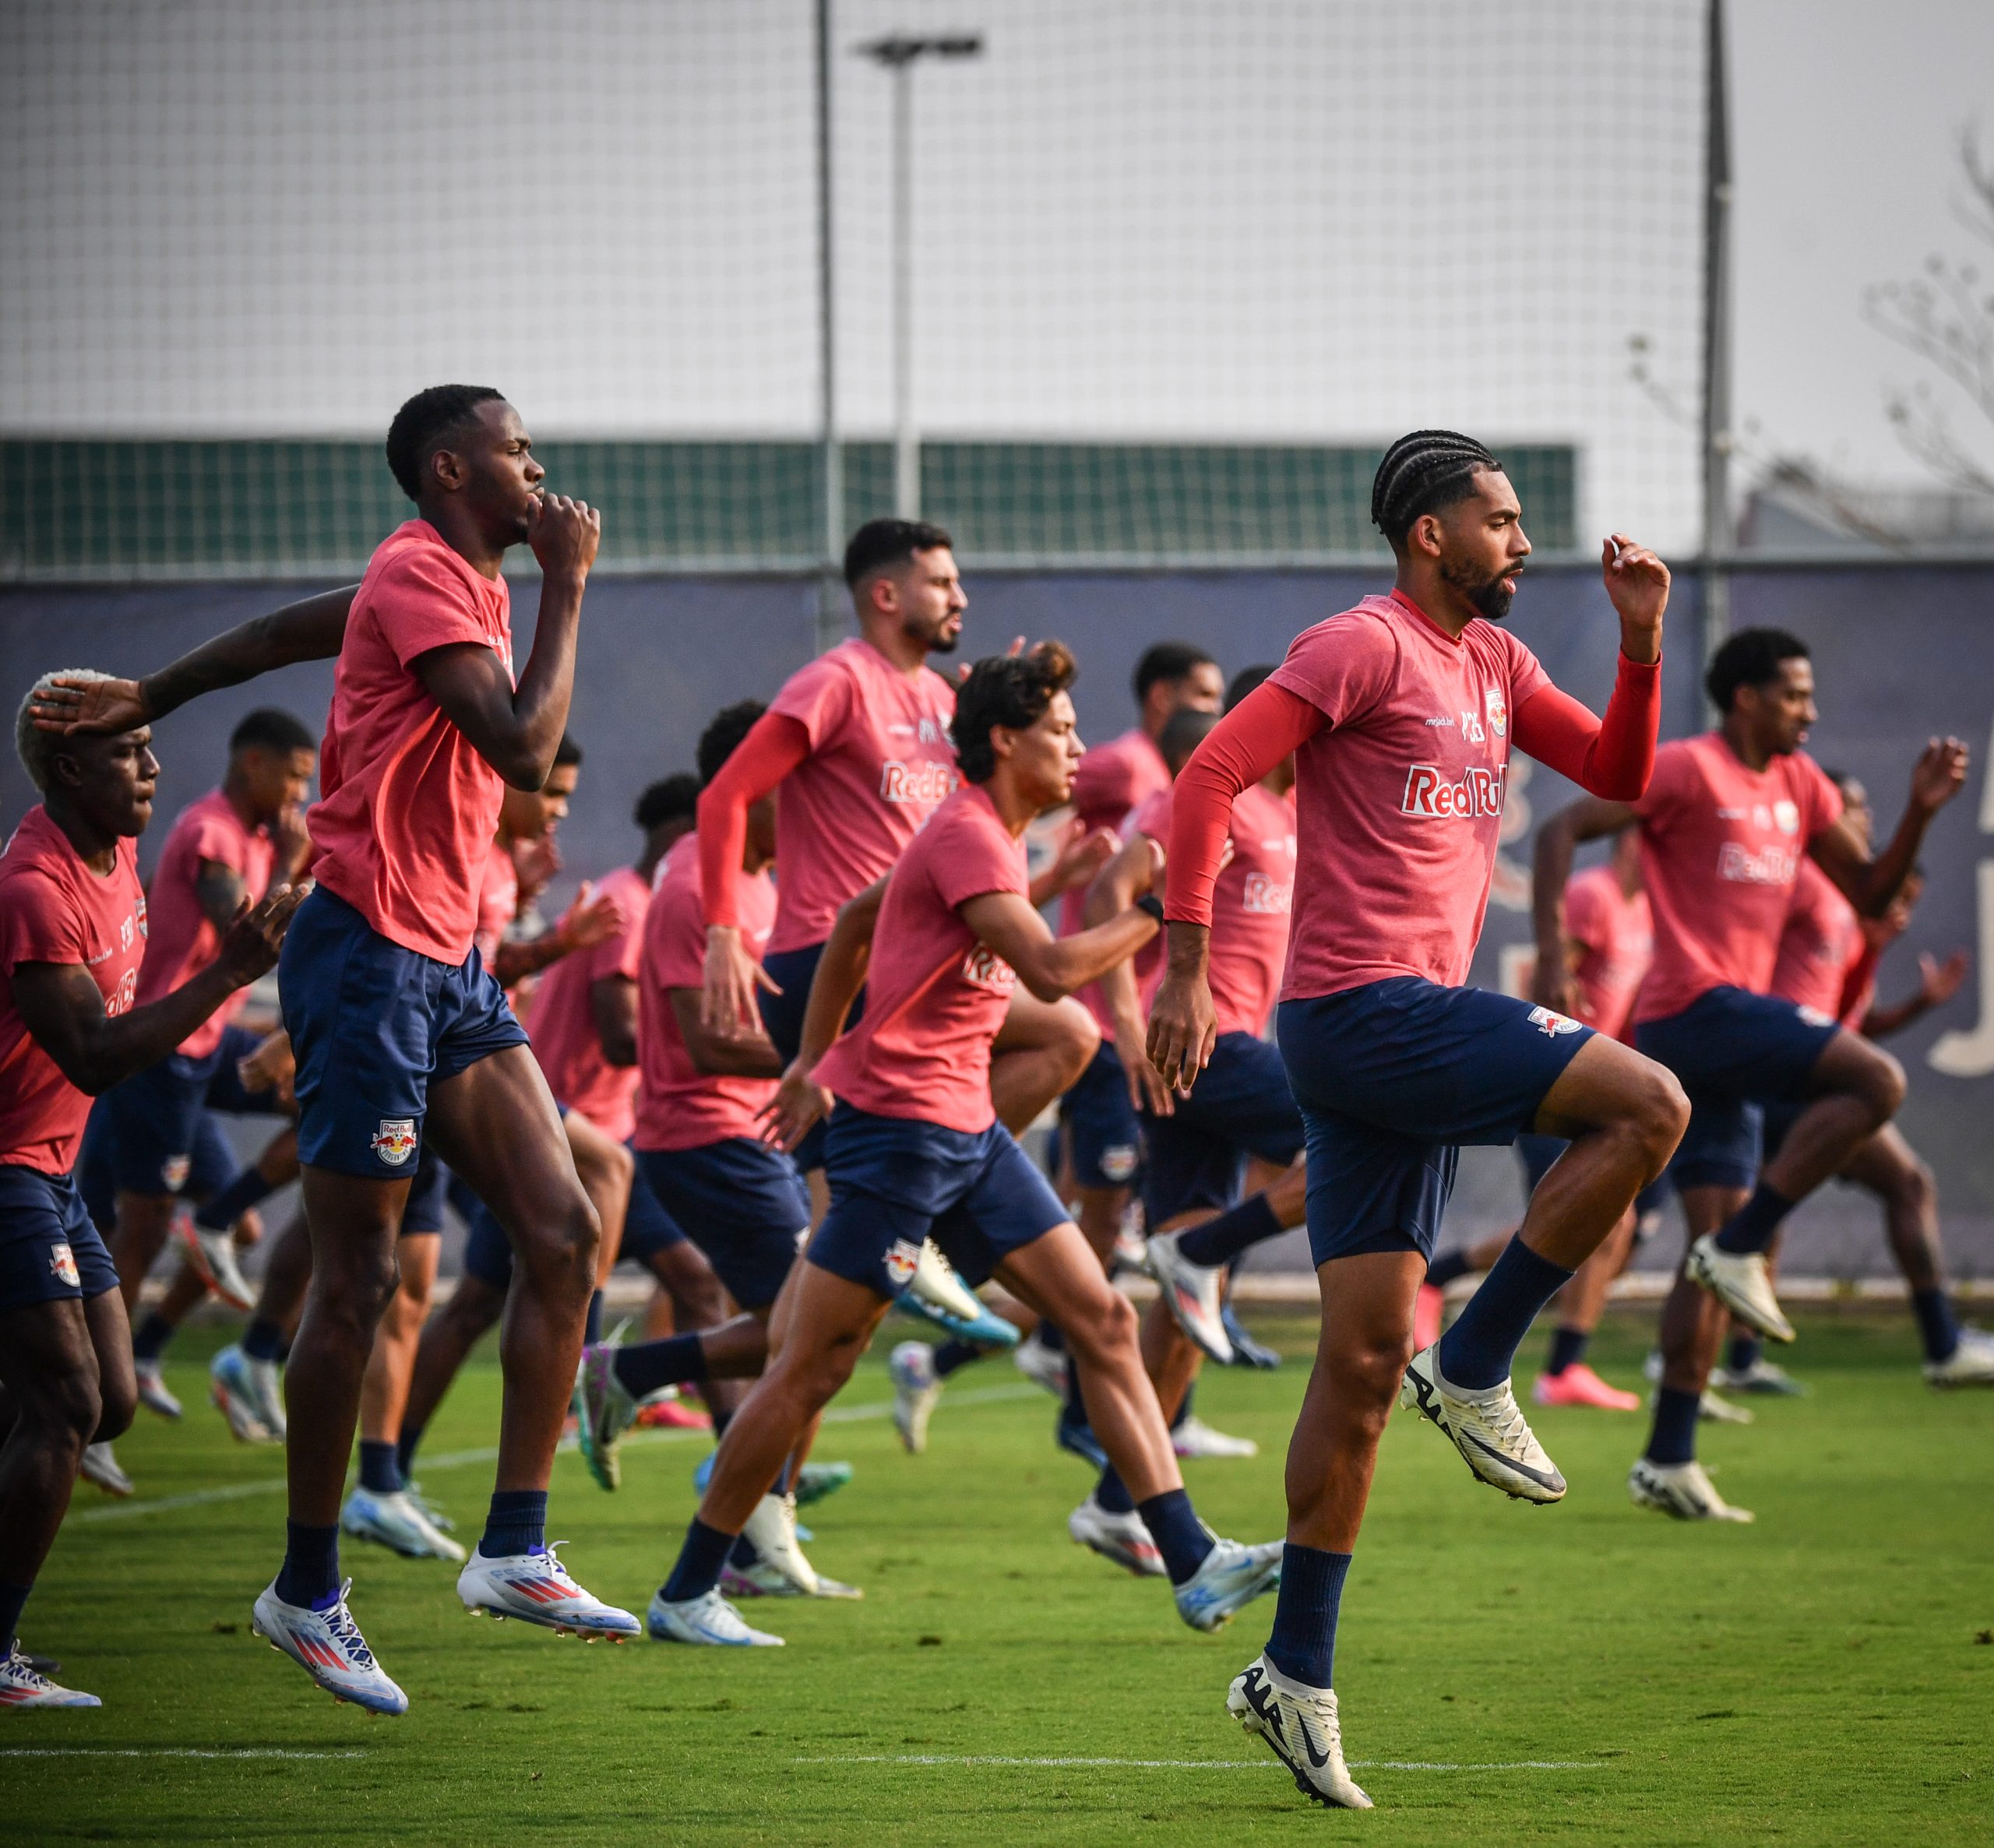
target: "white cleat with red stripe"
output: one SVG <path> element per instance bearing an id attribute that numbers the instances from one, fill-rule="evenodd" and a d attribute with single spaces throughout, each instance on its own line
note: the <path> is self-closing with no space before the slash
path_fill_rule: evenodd
<path id="1" fill-rule="evenodd" d="M 601 1602 L 574 1581 L 558 1558 L 555 1548 L 565 1543 L 555 1542 L 541 1552 L 490 1558 L 475 1550 L 461 1571 L 457 1593 L 468 1612 L 521 1620 L 590 1641 L 605 1636 L 618 1642 L 640 1633 L 639 1621 L 629 1613 Z"/>
<path id="2" fill-rule="evenodd" d="M 336 1698 L 375 1713 L 396 1716 L 405 1713 L 409 1705 L 405 1693 L 379 1669 L 351 1614 L 345 1600 L 352 1584 L 350 1579 L 342 1584 L 336 1603 L 325 1610 L 290 1604 L 278 1598 L 275 1582 L 255 1601 L 252 1632 L 299 1664 L 317 1684 Z"/>
<path id="3" fill-rule="evenodd" d="M 35 1669 L 16 1647 L 0 1663 L 0 1709 L 40 1707 L 72 1708 L 97 1708 L 102 1704 L 96 1695 L 65 1688 Z"/>

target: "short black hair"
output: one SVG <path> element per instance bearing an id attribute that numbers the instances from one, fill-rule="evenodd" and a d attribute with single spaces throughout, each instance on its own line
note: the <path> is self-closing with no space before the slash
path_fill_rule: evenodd
<path id="1" fill-rule="evenodd" d="M 1226 690 L 1224 709 L 1228 713 L 1259 688 L 1276 671 L 1275 664 L 1257 664 L 1242 669 L 1235 676 Z"/>
<path id="2" fill-rule="evenodd" d="M 1185 707 L 1173 713 L 1165 723 L 1157 740 L 1158 749 L 1175 775 L 1187 762 L 1194 752 L 1219 722 L 1219 714 Z"/>
<path id="3" fill-rule="evenodd" d="M 696 818 L 697 800 L 701 786 L 699 779 L 690 773 L 678 773 L 653 783 L 642 792 L 634 808 L 633 820 L 636 827 L 647 833 L 668 823 L 682 820 L 690 822 Z"/>
<path id="4" fill-rule="evenodd" d="M 1072 653 L 1062 642 L 1048 639 L 1021 655 L 988 657 L 975 664 L 958 691 L 951 728 L 963 778 L 974 785 L 986 782 L 995 773 L 997 759 L 988 734 L 993 727 L 1026 730 L 1041 720 L 1056 695 L 1073 685 L 1078 671 Z"/>
<path id="5" fill-rule="evenodd" d="M 411 501 L 420 502 L 430 458 L 440 449 L 447 448 L 481 403 L 502 399 L 502 394 L 493 388 L 461 385 L 446 385 L 425 388 L 401 405 L 391 423 L 385 444 L 386 458 L 396 482 Z"/>
<path id="6" fill-rule="evenodd" d="M 1139 658 L 1132 678 L 1133 691 L 1139 706 L 1143 702 L 1150 688 L 1157 683 L 1180 681 L 1200 666 L 1217 665 L 1216 658 L 1202 647 L 1184 641 L 1168 640 L 1151 644 Z"/>
<path id="7" fill-rule="evenodd" d="M 227 744 L 231 753 L 247 748 L 261 748 L 285 755 L 299 750 L 317 751 L 319 741 L 301 720 L 287 711 L 273 708 L 259 708 L 249 713 L 233 728 Z"/>
<path id="8" fill-rule="evenodd" d="M 571 734 L 564 730 L 557 747 L 553 762 L 554 768 L 565 766 L 580 766 L 583 760 L 583 753 L 581 747 Z"/>
<path id="9" fill-rule="evenodd" d="M 954 546 L 951 536 L 942 527 L 928 523 L 885 517 L 865 523 L 852 535 L 845 551 L 843 568 L 845 583 L 854 590 L 863 579 L 883 568 L 907 562 L 918 552 Z"/>
<path id="10" fill-rule="evenodd" d="M 1740 688 L 1764 686 L 1778 678 L 1781 664 L 1789 659 L 1811 659 L 1809 647 L 1804 641 L 1788 632 L 1771 627 L 1742 629 L 1727 638 L 1712 657 L 1704 679 L 1709 698 L 1720 713 L 1729 713 Z"/>
<path id="11" fill-rule="evenodd" d="M 711 783 L 727 760 L 767 709 L 764 702 L 751 699 L 733 703 L 717 713 L 702 734 L 696 748 L 696 759 L 701 787 Z"/>
<path id="12" fill-rule="evenodd" d="M 1483 471 L 1504 472 L 1503 465 L 1483 444 L 1460 433 L 1443 430 L 1420 430 L 1400 437 L 1386 449 L 1374 477 L 1370 517 L 1396 552 L 1402 551 L 1411 526 L 1419 518 L 1455 504 L 1473 493 L 1474 475 Z"/>

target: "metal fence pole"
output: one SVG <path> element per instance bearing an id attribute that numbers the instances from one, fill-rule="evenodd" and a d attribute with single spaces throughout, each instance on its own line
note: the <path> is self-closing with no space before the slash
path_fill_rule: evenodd
<path id="1" fill-rule="evenodd" d="M 820 368 L 820 488 L 822 497 L 816 642 L 819 653 L 840 640 L 846 625 L 840 564 L 845 522 L 842 451 L 837 422 L 835 325 L 834 207 L 832 124 L 831 0 L 815 0 L 817 119 L 816 160 L 819 363 Z"/>
<path id="2" fill-rule="evenodd" d="M 1703 657 L 1707 662 L 1729 632 L 1729 561 L 1735 544 L 1729 501 L 1731 435 L 1730 215 L 1732 185 L 1722 0 L 1710 0 L 1707 13 L 1706 170 L 1704 224 L 1703 372 L 1701 426 L 1703 488 L 1700 635 Z"/>

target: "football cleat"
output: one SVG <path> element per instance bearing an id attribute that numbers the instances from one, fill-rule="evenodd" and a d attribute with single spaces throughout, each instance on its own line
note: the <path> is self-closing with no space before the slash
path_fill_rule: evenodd
<path id="1" fill-rule="evenodd" d="M 661 1593 L 654 1596 L 646 1612 L 646 1630 L 654 1640 L 709 1646 L 776 1647 L 784 1646 L 784 1639 L 752 1628 L 717 1589 L 699 1597 L 674 1603 L 666 1603 Z"/>
<path id="2" fill-rule="evenodd" d="M 1221 1319 L 1234 1350 L 1234 1364 L 1267 1371 L 1277 1370 L 1283 1364 L 1281 1353 L 1255 1339 L 1238 1319 L 1230 1296 L 1221 1303 Z"/>
<path id="3" fill-rule="evenodd" d="M 1133 1510 L 1117 1514 L 1102 1508 L 1095 1496 L 1091 1495 L 1069 1515 L 1068 1527 L 1071 1539 L 1141 1578 L 1168 1575 L 1162 1557 L 1140 1514 Z"/>
<path id="4" fill-rule="evenodd" d="M 639 1428 L 710 1431 L 713 1426 L 710 1413 L 684 1399 L 675 1387 L 668 1387 L 661 1393 L 650 1396 L 639 1404 L 634 1422 Z"/>
<path id="5" fill-rule="evenodd" d="M 1700 1421 L 1746 1426 L 1754 1422 L 1756 1414 L 1747 1408 L 1735 1404 L 1711 1389 L 1707 1388 L 1700 1396 L 1698 1414 Z"/>
<path id="6" fill-rule="evenodd" d="M 795 1499 L 799 1508 L 823 1500 L 850 1484 L 855 1473 L 852 1464 L 844 1460 L 805 1463 L 796 1473 Z"/>
<path id="7" fill-rule="evenodd" d="M 558 1560 L 555 1549 L 565 1542 L 555 1542 L 535 1553 L 489 1558 L 475 1550 L 460 1572 L 456 1591 L 467 1612 L 518 1619 L 590 1640 L 605 1635 L 615 1641 L 639 1633 L 640 1625 L 633 1616 L 595 1598 L 574 1581 Z"/>
<path id="8" fill-rule="evenodd" d="M 901 1310 L 928 1320 L 956 1337 L 986 1347 L 1013 1347 L 1017 1343 L 1020 1334 L 1015 1325 L 992 1313 L 981 1301 L 930 1240 L 923 1241 L 911 1280 L 897 1300 Z"/>
<path id="9" fill-rule="evenodd" d="M 636 1421 L 639 1405 L 616 1375 L 614 1363 L 617 1349 L 611 1343 L 598 1343 L 583 1349 L 571 1398 L 571 1409 L 576 1422 L 579 1445 L 587 1471 L 601 1489 L 615 1491 L 620 1485 L 619 1446 L 622 1435 Z"/>
<path id="10" fill-rule="evenodd" d="M 1730 1391 L 1760 1396 L 1804 1396 L 1811 1390 L 1776 1364 L 1759 1356 L 1743 1368 L 1722 1367 L 1714 1369 L 1710 1377 L 1713 1383 Z"/>
<path id="11" fill-rule="evenodd" d="M 1417 1410 L 1450 1438 L 1474 1475 L 1513 1498 L 1546 1505 L 1562 1499 L 1567 1491 L 1565 1480 L 1535 1438 L 1517 1404 L 1509 1379 L 1492 1388 L 1469 1390 L 1450 1388 L 1439 1373 L 1437 1344 L 1416 1354 L 1407 1368 L 1399 1397 L 1401 1406 Z"/>
<path id="12" fill-rule="evenodd" d="M 1700 1463 L 1693 1459 L 1677 1465 L 1658 1464 L 1644 1457 L 1634 1463 L 1628 1479 L 1629 1497 L 1636 1506 L 1657 1510 L 1680 1519 L 1749 1523 L 1756 1519 L 1752 1512 L 1728 1505 L 1718 1494 Z"/>
<path id="13" fill-rule="evenodd" d="M 173 1232 L 180 1244 L 185 1262 L 206 1287 L 231 1308 L 247 1314 L 255 1307 L 256 1294 L 240 1270 L 233 1234 L 228 1230 L 213 1230 L 198 1226 L 191 1211 L 183 1207 L 174 1216 Z"/>
<path id="14" fill-rule="evenodd" d="M 1542 1407 L 1580 1406 L 1611 1410 L 1636 1411 L 1642 1403 L 1639 1395 L 1612 1387 L 1590 1367 L 1581 1362 L 1573 1362 L 1556 1375 L 1541 1374 L 1533 1385 L 1533 1403 Z"/>
<path id="15" fill-rule="evenodd" d="M 340 1527 L 347 1535 L 379 1544 L 407 1558 L 435 1558 L 460 1563 L 467 1558 L 464 1548 L 439 1529 L 406 1490 L 384 1494 L 357 1487 L 350 1493 L 340 1512 Z"/>
<path id="16" fill-rule="evenodd" d="M 915 1455 L 925 1452 L 929 1422 L 943 1390 L 934 1368 L 932 1348 L 925 1343 L 909 1340 L 896 1345 L 890 1355 L 889 1371 L 896 1392 L 891 1412 L 893 1425 L 907 1452 Z"/>
<path id="17" fill-rule="evenodd" d="M 274 1582 L 257 1599 L 253 1607 L 252 1632 L 299 1664 L 317 1684 L 340 1701 L 349 1702 L 372 1712 L 398 1716 L 407 1710 L 407 1696 L 379 1668 L 353 1620 L 346 1601 L 352 1582 L 349 1579 L 341 1586 L 336 1600 L 325 1610 L 289 1604 L 278 1598 Z"/>
<path id="18" fill-rule="evenodd" d="M 1197 1265 L 1182 1257 L 1178 1247 L 1182 1232 L 1167 1232 L 1150 1237 L 1147 1248 L 1150 1271 L 1157 1282 L 1163 1301 L 1186 1337 L 1218 1364 L 1231 1364 L 1234 1357 L 1233 1345 L 1224 1324 L 1221 1298 L 1224 1273 L 1223 1266 Z"/>
<path id="19" fill-rule="evenodd" d="M 818 1596 L 819 1575 L 803 1554 L 798 1540 L 794 1496 L 772 1493 L 763 1496 L 743 1527 L 742 1536 L 753 1550 L 760 1564 L 789 1584 L 798 1595 Z"/>
<path id="20" fill-rule="evenodd" d="M 97 1695 L 64 1688 L 33 1666 L 32 1661 L 16 1647 L 0 1665 L 0 1709 L 51 1708 L 99 1708 L 102 1703 Z"/>
<path id="21" fill-rule="evenodd" d="M 176 1420 L 182 1417 L 184 1408 L 178 1399 L 164 1384 L 160 1363 L 157 1359 L 135 1361 L 135 1374 L 139 1403 L 160 1417 Z"/>
<path id="22" fill-rule="evenodd" d="M 1994 1335 L 1971 1325 L 1961 1328 L 1953 1353 L 1942 1361 L 1927 1361 L 1923 1367 L 1923 1375 L 1929 1384 L 1939 1388 L 1994 1385 Z"/>
<path id="23" fill-rule="evenodd" d="M 224 1415 L 237 1440 L 248 1442 L 283 1441 L 287 1431 L 279 1368 L 275 1362 L 252 1359 L 233 1343 L 218 1350 L 210 1364 L 210 1399 Z"/>
<path id="24" fill-rule="evenodd" d="M 118 1462 L 110 1441 L 99 1441 L 86 1445 L 79 1464 L 79 1474 L 108 1495 L 120 1498 L 129 1498 L 135 1493 L 135 1484 Z"/>
<path id="25" fill-rule="evenodd" d="M 405 1482 L 403 1491 L 410 1502 L 431 1525 L 442 1533 L 449 1533 L 456 1531 L 456 1523 L 439 1505 L 426 1495 L 417 1482 L 410 1480 Z"/>
<path id="26" fill-rule="evenodd" d="M 1721 1249 L 1710 1234 L 1693 1241 L 1685 1258 L 1685 1274 L 1724 1305 L 1732 1315 L 1763 1338 L 1782 1343 L 1792 1343 L 1796 1334 L 1778 1305 L 1766 1258 L 1760 1253 L 1733 1254 Z"/>
<path id="27" fill-rule="evenodd" d="M 1209 1632 L 1221 1628 L 1249 1602 L 1279 1586 L 1285 1543 L 1278 1540 L 1252 1547 L 1219 1538 L 1196 1574 L 1175 1589 L 1175 1597 L 1180 1617 L 1193 1628 Z"/>
<path id="28" fill-rule="evenodd" d="M 1288 1769 L 1302 1794 L 1326 1806 L 1369 1810 L 1372 1800 L 1350 1777 L 1342 1752 L 1337 1696 L 1332 1689 L 1309 1688 L 1283 1676 L 1263 1654 L 1231 1683 L 1227 1698 L 1227 1709 L 1249 1734 L 1259 1736 Z"/>
<path id="29" fill-rule="evenodd" d="M 1194 1415 L 1183 1419 L 1170 1431 L 1175 1454 L 1182 1459 L 1233 1459 L 1256 1456 L 1259 1449 L 1256 1441 L 1224 1434 Z"/>
<path id="30" fill-rule="evenodd" d="M 1154 1275 L 1150 1268 L 1146 1240 L 1136 1226 L 1126 1220 L 1118 1230 L 1110 1258 L 1109 1273 L 1111 1277 L 1123 1274 Z"/>
<path id="31" fill-rule="evenodd" d="M 1055 1397 L 1063 1399 L 1067 1390 L 1069 1361 L 1066 1354 L 1045 1343 L 1037 1329 L 1017 1345 L 1013 1352 L 1013 1361 L 1021 1372 Z"/>
<path id="32" fill-rule="evenodd" d="M 807 1593 L 766 1561 L 758 1559 L 742 1567 L 729 1561 L 722 1569 L 719 1589 L 725 1596 L 759 1597 L 762 1596 L 794 1597 L 809 1596 L 833 1600 L 858 1600 L 864 1597 L 862 1589 L 820 1573 L 816 1575 L 815 1591 Z"/>

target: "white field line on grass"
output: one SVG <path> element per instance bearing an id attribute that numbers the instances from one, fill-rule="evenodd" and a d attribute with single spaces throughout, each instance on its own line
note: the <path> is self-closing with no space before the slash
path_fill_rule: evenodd
<path id="1" fill-rule="evenodd" d="M 83 1524 L 125 1520 L 176 1510 L 282 1494 L 287 1485 L 283 1476 L 150 1499 L 130 1499 L 72 1515 L 71 1522 Z M 950 1408 L 979 1406 L 1043 1396 L 1043 1388 L 1020 1381 L 1013 1385 L 951 1392 L 944 1402 Z M 425 1456 L 421 1460 L 424 1473 L 495 1462 L 500 1452 L 495 1445 Z M 845 1406 L 833 1404 L 822 1415 L 823 1424 L 874 1421 L 891 1413 L 891 1401 Z M 633 1431 L 622 1440 L 625 1448 L 681 1443 L 706 1438 L 708 1434 L 702 1431 L 646 1430 Z M 566 1452 L 577 1448 L 573 1438 L 564 1438 L 559 1448 Z"/>
<path id="2" fill-rule="evenodd" d="M 1073 1756 L 1034 1757 L 985 1755 L 898 1755 L 797 1758 L 790 1762 L 796 1766 L 866 1764 L 925 1768 L 971 1767 L 1161 1769 L 1194 1770 L 1285 1770 L 1273 1757 L 1236 1761 L 1126 1758 Z M 1608 1761 L 1521 1761 L 1479 1763 L 1351 1760 L 1350 1769 L 1432 1772 L 1475 1772 L 1594 1769 L 1607 1768 Z"/>
<path id="3" fill-rule="evenodd" d="M 358 1759 L 368 1755 L 364 1750 L 265 1748 L 118 1748 L 83 1746 L 76 1747 L 0 1747 L 0 1760 L 15 1758 L 174 1758 L 216 1760 L 315 1760 Z"/>

